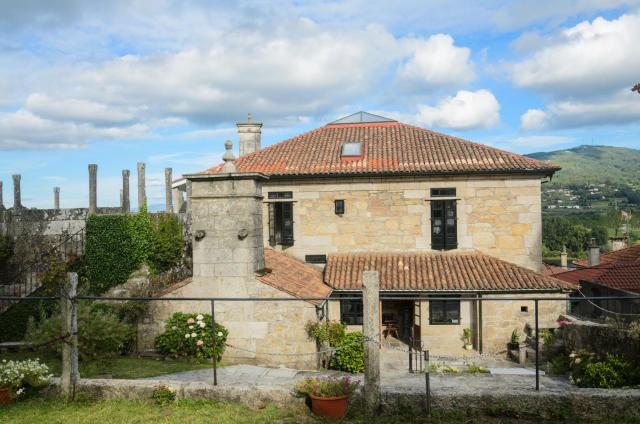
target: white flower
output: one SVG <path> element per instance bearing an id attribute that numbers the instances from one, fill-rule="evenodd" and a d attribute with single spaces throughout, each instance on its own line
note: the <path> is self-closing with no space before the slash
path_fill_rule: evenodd
<path id="1" fill-rule="evenodd" d="M 187 327 L 190 329 L 193 329 L 194 327 L 195 326 L 191 325 Z"/>
<path id="2" fill-rule="evenodd" d="M 190 334 L 186 333 L 188 334 L 185 334 L 185 338 L 187 338 L 191 337 Z"/>
<path id="3" fill-rule="evenodd" d="M 200 315 L 197 315 L 196 319 L 199 321 L 202 321 L 204 318 L 202 314 L 198 314 Z"/>
<path id="4" fill-rule="evenodd" d="M 198 346 L 201 346 L 205 343 L 201 340 L 198 340 L 197 343 Z"/>
<path id="5" fill-rule="evenodd" d="M 172 330 L 175 331 L 177 330 L 177 326 L 172 326 Z"/>
<path id="6" fill-rule="evenodd" d="M 581 358 L 576 358 L 575 360 L 575 364 L 579 364 L 581 362 Z"/>
<path id="7" fill-rule="evenodd" d="M 199 325 L 201 328 L 205 328 L 206 326 L 206 324 L 205 323 L 201 321 L 200 323 L 199 321 Z"/>
<path id="8" fill-rule="evenodd" d="M 218 337 L 222 337 L 223 335 L 223 333 L 222 332 L 218 332 L 217 335 Z"/>
<path id="9" fill-rule="evenodd" d="M 191 337 L 195 338 L 196 336 L 197 338 L 197 334 L 194 332 L 195 333 L 191 333 Z"/>
<path id="10" fill-rule="evenodd" d="M 19 397 L 24 391 L 24 388 L 21 388 L 17 390 L 16 393 Z"/>
<path id="11" fill-rule="evenodd" d="M 194 324 L 195 322 L 193 318 L 189 318 L 187 321 L 188 324 Z"/>

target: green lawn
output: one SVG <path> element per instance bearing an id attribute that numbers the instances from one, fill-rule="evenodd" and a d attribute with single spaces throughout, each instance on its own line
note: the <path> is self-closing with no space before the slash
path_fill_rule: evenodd
<path id="1" fill-rule="evenodd" d="M 79 361 L 79 370 L 82 378 L 95 378 L 101 376 L 109 376 L 112 378 L 118 378 L 129 379 L 151 377 L 166 374 L 199 369 L 212 368 L 211 364 L 207 362 L 196 362 L 184 359 L 164 360 L 145 359 L 128 356 L 124 356 L 111 359 L 100 359 L 92 361 Z M 38 358 L 49 366 L 52 373 L 56 376 L 60 374 L 61 362 L 59 358 L 40 354 L 32 352 L 18 352 L 16 353 L 4 353 L 0 354 L 0 360 L 4 359 L 9 360 L 20 360 L 30 358 Z"/>
<path id="2" fill-rule="evenodd" d="M 68 423 L 78 424 L 91 423 L 109 424 L 148 423 L 158 424 L 165 423 L 214 423 L 218 424 L 245 423 L 293 423 L 310 424 L 327 422 L 313 416 L 310 412 L 276 407 L 272 405 L 257 405 L 251 408 L 234 403 L 200 400 L 181 400 L 167 406 L 159 406 L 150 401 L 106 400 L 81 400 L 73 402 L 65 402 L 59 399 L 32 398 L 6 407 L 0 406 L 0 423 L 41 423 L 45 424 Z M 359 424 L 454 423 L 508 423 L 513 424 L 549 422 L 571 424 L 578 424 L 579 420 L 563 420 L 543 421 L 532 419 L 515 418 L 511 416 L 468 416 L 461 413 L 448 413 L 440 414 L 436 411 L 430 419 L 423 416 L 409 415 L 389 415 L 373 418 L 350 414 L 341 422 Z M 617 422 L 639 422 L 636 420 L 621 420 Z"/>

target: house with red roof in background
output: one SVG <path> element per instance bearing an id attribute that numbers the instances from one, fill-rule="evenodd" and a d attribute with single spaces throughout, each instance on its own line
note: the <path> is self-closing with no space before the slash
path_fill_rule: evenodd
<path id="1" fill-rule="evenodd" d="M 554 277 L 575 285 L 580 288 L 578 293 L 588 297 L 597 297 L 636 296 L 640 294 L 640 244 L 611 252 L 600 255 L 597 247 L 590 248 L 589 259 L 578 260 L 573 263 L 581 267 L 574 270 L 554 274 Z M 571 313 L 584 318 L 627 317 L 640 315 L 640 301 L 636 300 L 631 301 L 611 300 L 599 300 L 572 302 Z"/>
<path id="2" fill-rule="evenodd" d="M 474 349 L 489 352 L 504 350 L 513 331 L 533 326 L 533 301 L 467 302 L 477 296 L 525 297 L 535 295 L 565 297 L 575 286 L 542 274 L 541 247 L 541 182 L 551 178 L 559 166 L 365 112 L 359 112 L 261 149 L 261 124 L 250 119 L 238 123 L 240 157 L 235 157 L 229 140 L 223 163 L 186 177 L 173 188 L 191 214 L 195 236 L 193 248 L 194 272 L 192 289 L 181 288 L 180 296 L 205 295 L 240 297 L 261 291 L 265 286 L 291 297 L 323 296 L 329 300 L 315 304 L 318 319 L 341 321 L 354 330 L 361 328 L 363 318 L 361 296 L 363 271 L 379 271 L 381 291 L 395 300 L 382 300 L 380 321 L 385 335 L 401 343 L 414 343 L 435 352 L 460 353 L 464 328 L 471 329 Z M 262 322 L 274 321 L 296 302 L 288 302 L 258 315 L 247 307 L 242 311 L 228 307 L 218 315 L 222 323 L 231 327 L 230 340 L 258 348 L 265 343 L 274 348 L 278 334 L 242 330 L 263 328 Z M 566 302 L 540 302 L 540 326 L 554 327 L 559 316 L 566 312 Z M 240 233 L 255 249 L 236 256 L 224 251 L 222 226 L 244 225 L 239 232 L 230 232 L 228 246 L 239 246 Z M 286 323 L 288 349 L 295 345 L 291 335 L 303 334 L 306 317 Z M 235 206 L 226 208 L 220 199 L 226 195 Z M 236 270 L 249 268 L 253 277 Z M 256 355 L 253 359 L 261 363 L 269 360 Z M 252 280 L 243 287 L 237 279 Z"/>

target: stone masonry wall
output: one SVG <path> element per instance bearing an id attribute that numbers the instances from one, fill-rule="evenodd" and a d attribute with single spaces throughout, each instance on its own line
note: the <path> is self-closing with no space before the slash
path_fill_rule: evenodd
<path id="1" fill-rule="evenodd" d="M 308 254 L 324 254 L 363 251 L 422 251 L 431 249 L 430 218 L 430 188 L 455 187 L 458 213 L 458 249 L 476 249 L 488 254 L 537 271 L 541 269 L 541 207 L 540 178 L 509 176 L 483 176 L 477 177 L 366 178 L 307 180 L 270 180 L 263 185 L 264 216 L 268 218 L 267 193 L 271 191 L 293 191 L 294 245 L 285 249 L 287 253 L 301 259 Z M 334 202 L 337 198 L 345 200 L 345 214 L 339 215 L 334 214 Z M 264 225 L 264 241 L 268 244 L 268 225 Z"/>

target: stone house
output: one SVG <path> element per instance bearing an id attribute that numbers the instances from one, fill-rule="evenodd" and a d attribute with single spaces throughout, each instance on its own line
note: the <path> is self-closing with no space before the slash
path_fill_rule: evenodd
<path id="1" fill-rule="evenodd" d="M 504 348 L 512 331 L 533 324 L 533 301 L 466 302 L 464 297 L 482 295 L 517 297 L 538 295 L 566 297 L 571 285 L 541 274 L 541 181 L 556 173 L 558 166 L 367 113 L 360 112 L 265 148 L 260 148 L 261 124 L 250 120 L 238 124 L 241 156 L 235 159 L 228 141 L 223 164 L 186 176 L 173 189 L 192 216 L 194 280 L 167 292 L 166 296 L 273 297 L 327 297 L 329 301 L 251 302 L 221 302 L 216 318 L 230 329 L 230 344 L 240 348 L 233 354 L 264 363 L 280 363 L 297 366 L 313 366 L 315 359 L 274 359 L 261 353 L 272 351 L 296 353 L 312 352 L 316 345 L 308 340 L 303 327 L 308 320 L 325 319 L 340 320 L 355 329 L 362 324 L 362 304 L 357 300 L 340 300 L 360 295 L 362 270 L 379 270 L 383 294 L 393 294 L 395 300 L 382 300 L 381 319 L 387 337 L 420 344 L 436 352 L 458 352 L 462 347 L 462 329 L 472 328 L 474 348 L 492 353 Z M 540 303 L 540 325 L 550 327 L 565 310 L 565 301 Z M 159 319 L 185 307 L 206 311 L 207 305 L 169 303 L 157 305 Z"/>

